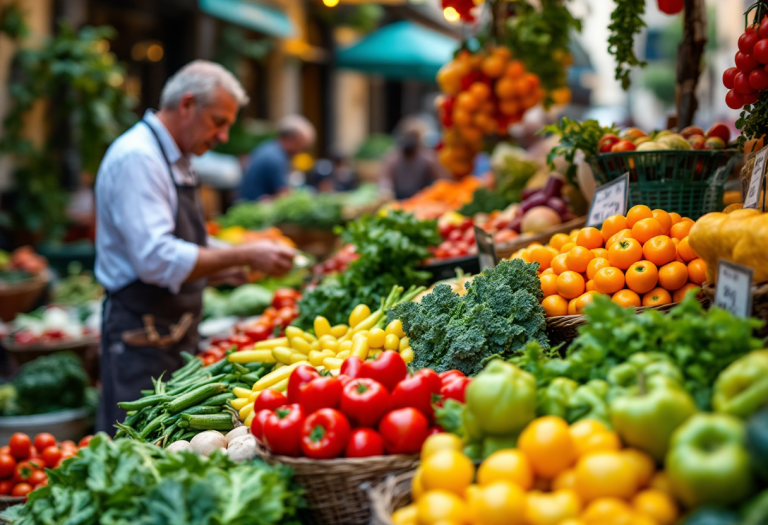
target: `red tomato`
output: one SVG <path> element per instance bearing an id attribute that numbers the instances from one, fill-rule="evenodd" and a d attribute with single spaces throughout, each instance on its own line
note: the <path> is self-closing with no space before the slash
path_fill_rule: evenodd
<path id="1" fill-rule="evenodd" d="M 262 318 L 273 319 L 277 316 L 277 309 L 271 306 L 270 306 L 263 312 L 262 317 Z"/>
<path id="2" fill-rule="evenodd" d="M 288 326 L 295 319 L 297 315 L 294 306 L 284 306 L 278 310 L 276 321 L 283 326 Z"/>
<path id="3" fill-rule="evenodd" d="M 455 377 L 454 380 L 443 384 L 440 393 L 443 399 L 453 399 L 463 404 L 465 401 L 466 388 L 471 382 L 471 378 L 463 377 Z"/>
<path id="4" fill-rule="evenodd" d="M 442 384 L 451 381 L 456 377 L 465 377 L 464 373 L 458 370 L 448 370 L 438 374 L 441 380 Z"/>
<path id="5" fill-rule="evenodd" d="M 41 458 L 31 458 L 31 459 L 27 461 L 36 468 L 40 470 L 44 469 L 45 467 L 45 461 Z"/>
<path id="6" fill-rule="evenodd" d="M 758 62 L 762 64 L 768 64 L 768 39 L 764 39 L 757 41 L 752 52 L 752 57 Z"/>
<path id="7" fill-rule="evenodd" d="M 736 110 L 741 109 L 745 104 L 743 96 L 732 89 L 726 94 L 725 101 L 729 108 Z"/>
<path id="8" fill-rule="evenodd" d="M 39 433 L 35 438 L 33 443 L 38 452 L 42 452 L 47 447 L 56 445 L 56 439 L 52 434 L 48 433 Z"/>
<path id="9" fill-rule="evenodd" d="M 263 425 L 263 434 L 264 440 L 267 446 L 273 453 L 283 455 L 294 456 L 298 456 L 301 449 L 301 432 L 304 419 L 304 414 L 301 408 L 298 404 L 290 404 L 274 410 L 269 415 Z"/>
<path id="10" fill-rule="evenodd" d="M 14 473 L 17 462 L 10 454 L 0 454 L 0 478 L 6 478 L 11 477 Z"/>
<path id="11" fill-rule="evenodd" d="M 28 461 L 22 461 L 17 464 L 14 474 L 13 481 L 16 483 L 27 481 L 34 471 L 37 470 L 37 465 L 32 464 Z"/>
<path id="12" fill-rule="evenodd" d="M 272 332 L 272 330 L 267 325 L 263 324 L 256 324 L 251 326 L 250 326 L 245 329 L 245 335 L 255 342 L 263 341 L 269 338 Z"/>
<path id="13" fill-rule="evenodd" d="M 359 358 L 354 356 L 352 356 L 345 359 L 342 364 L 340 371 L 340 375 L 343 375 L 349 378 L 354 379 L 361 377 L 360 374 L 363 365 L 363 361 Z"/>
<path id="14" fill-rule="evenodd" d="M 622 152 L 633 151 L 637 148 L 634 143 L 628 140 L 621 140 L 613 145 L 610 152 Z"/>
<path id="15" fill-rule="evenodd" d="M 20 433 L 14 433 L 9 442 L 11 455 L 18 460 L 21 460 L 29 458 L 31 453 L 31 440 L 26 434 Z"/>
<path id="16" fill-rule="evenodd" d="M 25 497 L 34 489 L 31 485 L 27 483 L 19 483 L 14 486 L 11 492 L 11 496 L 16 497 Z"/>
<path id="17" fill-rule="evenodd" d="M 351 428 L 347 418 L 340 412 L 332 408 L 322 408 L 307 417 L 304 421 L 301 433 L 301 450 L 306 457 L 317 459 L 329 459 L 337 457 L 344 451 L 349 439 Z"/>
<path id="18" fill-rule="evenodd" d="M 212 347 L 207 353 L 207 355 L 212 357 L 213 359 L 217 361 L 221 359 L 226 355 L 226 351 L 220 347 Z"/>
<path id="19" fill-rule="evenodd" d="M 735 54 L 735 64 L 738 70 L 743 73 L 749 73 L 759 65 L 757 60 L 751 55 L 742 53 L 740 51 Z"/>
<path id="20" fill-rule="evenodd" d="M 59 464 L 62 455 L 62 451 L 58 447 L 54 446 L 49 446 L 42 451 L 42 459 L 45 461 L 45 465 L 49 468 L 55 468 Z"/>
<path id="21" fill-rule="evenodd" d="M 616 135 L 612 134 L 605 134 L 600 138 L 598 146 L 600 153 L 607 153 L 611 151 L 612 146 L 620 140 Z"/>
<path id="22" fill-rule="evenodd" d="M 729 90 L 734 88 L 734 80 L 735 76 L 739 71 L 736 67 L 732 67 L 725 70 L 723 74 L 723 85 Z"/>
<path id="23" fill-rule="evenodd" d="M 229 343 L 237 347 L 237 349 L 241 349 L 245 347 L 253 344 L 253 341 L 248 336 L 244 335 L 234 335 L 229 338 Z"/>
<path id="24" fill-rule="evenodd" d="M 262 391 L 256 399 L 254 405 L 254 410 L 258 412 L 265 409 L 269 410 L 273 410 L 282 406 L 289 404 L 289 403 L 286 397 L 283 393 L 273 389 L 267 389 Z"/>
<path id="25" fill-rule="evenodd" d="M 754 104 L 760 97 L 760 93 L 756 91 L 754 92 L 746 95 L 742 95 L 743 100 L 745 105 L 748 104 Z"/>
<path id="26" fill-rule="evenodd" d="M 761 39 L 768 38 L 768 17 L 764 17 L 762 21 L 759 26 L 758 33 L 758 37 Z"/>
<path id="27" fill-rule="evenodd" d="M 748 78 L 749 84 L 753 89 L 758 91 L 762 91 L 768 88 L 768 72 L 763 68 L 757 68 L 751 72 Z"/>
<path id="28" fill-rule="evenodd" d="M 251 432 L 254 437 L 260 442 L 264 442 L 263 431 L 264 424 L 269 417 L 272 413 L 272 410 L 266 409 L 258 411 L 251 424 Z"/>
<path id="29" fill-rule="evenodd" d="M 438 225 L 440 235 L 443 239 L 447 239 L 451 232 L 455 230 L 456 226 L 454 224 L 447 222 Z"/>
<path id="30" fill-rule="evenodd" d="M 432 405 L 433 396 L 437 395 L 441 389 L 441 382 L 439 377 L 433 370 L 425 369 L 418 372 L 413 377 L 405 379 L 398 384 L 392 393 L 391 402 L 391 408 L 395 409 L 400 408 L 411 407 L 417 409 L 431 420 L 434 418 L 434 411 Z"/>
<path id="31" fill-rule="evenodd" d="M 33 487 L 36 487 L 47 481 L 47 476 L 45 472 L 41 470 L 36 470 L 38 471 L 33 472 L 28 481 Z"/>
<path id="32" fill-rule="evenodd" d="M 463 231 L 458 229 L 453 229 L 446 238 L 446 240 L 450 242 L 454 242 L 462 240 L 463 236 Z"/>
<path id="33" fill-rule="evenodd" d="M 390 394 L 382 384 L 372 379 L 355 379 L 345 386 L 342 395 L 340 405 L 341 411 L 359 426 L 372 427 L 376 425 L 384 414 L 389 410 L 390 400 Z"/>
<path id="34" fill-rule="evenodd" d="M 421 412 L 413 408 L 403 408 L 387 413 L 382 419 L 378 428 L 379 432 L 383 438 L 387 452 L 391 454 L 407 454 L 419 452 L 427 436 L 429 427 L 427 419 Z"/>
<path id="35" fill-rule="evenodd" d="M 407 366 L 398 352 L 392 351 L 385 351 L 378 356 L 375 360 L 367 360 L 363 363 L 360 375 L 361 378 L 370 378 L 382 384 L 389 392 L 393 391 L 397 384 L 407 376 Z"/>
<path id="36" fill-rule="evenodd" d="M 0 481 L 0 495 L 10 495 L 11 492 L 13 487 L 13 482 L 9 480 L 2 480 L 4 481 Z"/>
<path id="37" fill-rule="evenodd" d="M 77 449 L 77 445 L 71 440 L 65 440 L 59 444 L 60 448 L 64 451 L 68 449 L 72 449 L 76 451 Z"/>
<path id="38" fill-rule="evenodd" d="M 276 294 L 272 302 L 272 306 L 279 310 L 285 307 L 289 307 L 296 303 L 293 298 L 283 297 L 278 297 Z"/>
<path id="39" fill-rule="evenodd" d="M 307 416 L 323 408 L 333 409 L 338 408 L 343 390 L 342 382 L 336 378 L 331 376 L 316 378 L 300 388 L 299 402 Z"/>
<path id="40" fill-rule="evenodd" d="M 384 441 L 380 434 L 374 430 L 369 428 L 360 428 L 352 431 L 349 438 L 345 453 L 345 457 L 349 458 L 378 456 L 384 454 Z"/>
<path id="41" fill-rule="evenodd" d="M 300 403 L 300 392 L 302 387 L 314 379 L 321 377 L 319 373 L 314 367 L 308 364 L 302 364 L 292 371 L 288 381 L 288 383 L 286 391 L 288 403 Z"/>
<path id="42" fill-rule="evenodd" d="M 679 13 L 683 10 L 684 6 L 684 0 L 658 0 L 659 10 L 664 13 L 669 15 L 673 15 Z"/>
<path id="43" fill-rule="evenodd" d="M 79 448 L 81 448 L 88 447 L 90 442 L 93 438 L 95 436 L 89 435 L 80 440 L 77 446 Z"/>
<path id="44" fill-rule="evenodd" d="M 438 374 L 434 370 L 430 369 L 424 369 L 417 371 L 414 375 L 414 377 L 419 377 L 423 378 L 426 382 L 430 390 L 436 394 L 439 392 L 442 385 L 442 380 Z"/>
<path id="45" fill-rule="evenodd" d="M 284 302 L 288 305 L 292 305 L 301 299 L 301 293 L 297 291 L 290 288 L 281 288 L 275 291 L 273 299 L 273 306 L 278 309 L 282 307 L 274 305 L 274 303 L 279 300 Z"/>
<path id="46" fill-rule="evenodd" d="M 0 447 L 0 455 L 11 455 L 11 453 L 10 446 L 7 445 L 5 446 Z"/>
<path id="47" fill-rule="evenodd" d="M 752 94 L 754 90 L 749 83 L 749 74 L 744 73 L 740 72 L 735 76 L 734 81 L 734 90 L 742 95 Z"/>
<path id="48" fill-rule="evenodd" d="M 742 53 L 751 54 L 759 38 L 758 34 L 754 27 L 750 27 L 742 34 L 738 40 L 738 48 Z"/>

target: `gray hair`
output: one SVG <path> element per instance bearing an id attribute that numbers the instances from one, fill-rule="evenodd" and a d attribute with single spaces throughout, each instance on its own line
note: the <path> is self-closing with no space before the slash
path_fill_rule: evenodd
<path id="1" fill-rule="evenodd" d="M 163 89 L 160 100 L 160 109 L 169 109 L 177 107 L 181 102 L 182 97 L 188 93 L 192 94 L 200 105 L 207 105 L 211 102 L 217 89 L 222 88 L 234 97 L 240 107 L 244 106 L 250 101 L 242 86 L 233 74 L 220 65 L 209 61 L 201 60 L 196 60 L 189 63 L 168 79 Z"/>
<path id="2" fill-rule="evenodd" d="M 281 136 L 293 136 L 300 135 L 310 145 L 315 142 L 316 132 L 312 123 L 304 117 L 299 115 L 290 115 L 282 118 L 278 123 L 278 134 Z"/>

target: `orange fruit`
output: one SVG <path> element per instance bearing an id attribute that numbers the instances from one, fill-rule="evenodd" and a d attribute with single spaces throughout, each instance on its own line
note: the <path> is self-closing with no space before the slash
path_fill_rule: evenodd
<path id="1" fill-rule="evenodd" d="M 596 259 L 597 258 L 606 258 L 607 260 L 608 250 L 604 248 L 597 248 L 591 250 L 593 254 L 595 254 Z"/>
<path id="2" fill-rule="evenodd" d="M 670 236 L 677 239 L 681 240 L 688 236 L 693 225 L 692 222 L 685 221 L 681 221 L 673 225 L 670 231 Z"/>
<path id="3" fill-rule="evenodd" d="M 647 487 L 651 480 L 656 470 L 656 465 L 654 459 L 648 455 L 648 454 L 637 449 L 628 448 L 622 450 L 621 453 L 631 461 L 637 476 L 638 483 L 638 487 L 641 488 Z"/>
<path id="4" fill-rule="evenodd" d="M 563 245 L 571 241 L 570 236 L 564 233 L 557 233 L 551 238 L 549 242 L 549 246 L 559 251 Z"/>
<path id="5" fill-rule="evenodd" d="M 525 428 L 518 439 L 517 448 L 527 456 L 536 475 L 547 479 L 552 479 L 572 466 L 577 459 L 575 446 L 569 432 L 569 424 L 563 419 L 556 416 L 545 416 L 534 420 Z"/>
<path id="6" fill-rule="evenodd" d="M 606 242 L 614 235 L 624 229 L 628 229 L 627 221 L 625 217 L 621 215 L 614 215 L 607 218 L 603 223 L 601 232 L 604 242 Z"/>
<path id="7" fill-rule="evenodd" d="M 632 506 L 636 512 L 647 516 L 651 518 L 659 525 L 672 525 L 677 522 L 679 512 L 676 503 L 667 493 L 658 490 L 650 489 L 636 494 L 632 501 Z"/>
<path id="8" fill-rule="evenodd" d="M 613 294 L 624 288 L 625 282 L 625 278 L 624 274 L 620 269 L 612 267 L 607 267 L 599 270 L 594 277 L 596 291 L 607 294 Z"/>
<path id="9" fill-rule="evenodd" d="M 637 293 L 629 289 L 625 289 L 621 290 L 612 296 L 612 301 L 617 304 L 625 308 L 630 307 L 641 307 L 641 300 Z"/>
<path id="10" fill-rule="evenodd" d="M 556 282 L 557 280 L 557 275 L 553 274 L 540 276 L 540 282 L 542 290 L 545 298 L 553 295 L 557 294 Z"/>
<path id="11" fill-rule="evenodd" d="M 537 262 L 542 270 L 549 268 L 552 260 L 558 253 L 556 250 L 541 246 L 537 246 L 529 249 L 529 256 L 532 262 Z"/>
<path id="12" fill-rule="evenodd" d="M 640 261 L 633 264 L 627 271 L 625 276 L 627 287 L 638 294 L 643 294 L 648 292 L 655 288 L 658 282 L 658 271 L 653 262 L 647 261 Z"/>
<path id="13" fill-rule="evenodd" d="M 673 293 L 673 302 L 677 303 L 682 301 L 690 290 L 696 290 L 697 295 L 701 290 L 701 288 L 695 284 L 692 283 L 688 283 Z"/>
<path id="14" fill-rule="evenodd" d="M 636 205 L 629 210 L 626 217 L 627 227 L 632 228 L 640 220 L 653 217 L 653 213 L 649 207 L 644 205 Z"/>
<path id="15" fill-rule="evenodd" d="M 518 60 L 511 60 L 507 65 L 505 73 L 506 76 L 512 78 L 517 78 L 521 76 L 525 73 L 525 68 L 523 64 Z"/>
<path id="16" fill-rule="evenodd" d="M 661 224 L 663 231 L 664 236 L 668 234 L 673 224 L 669 213 L 663 210 L 659 209 L 652 210 L 653 218 L 657 220 Z"/>
<path id="17" fill-rule="evenodd" d="M 585 287 L 586 292 L 593 291 L 593 290 L 596 291 L 594 280 L 591 279 L 587 281 Z"/>
<path id="18" fill-rule="evenodd" d="M 560 253 L 568 253 L 569 251 L 577 246 L 575 242 L 571 241 L 563 245 L 560 250 Z"/>
<path id="19" fill-rule="evenodd" d="M 530 490 L 534 482 L 534 477 L 531 465 L 526 455 L 521 451 L 517 449 L 507 449 L 494 452 L 483 461 L 477 471 L 477 483 L 480 485 L 488 485 L 497 481 L 507 481 L 515 484 L 524 490 Z"/>
<path id="20" fill-rule="evenodd" d="M 629 239 L 623 239 L 612 244 L 609 250 L 609 260 L 612 266 L 616 267 L 622 270 L 626 270 L 634 263 L 642 259 L 643 253 L 642 247 L 638 240 L 633 238 Z"/>
<path id="21" fill-rule="evenodd" d="M 590 260 L 587 266 L 587 270 L 586 271 L 588 279 L 594 279 L 595 274 L 602 268 L 610 267 L 610 261 L 605 258 L 595 258 Z"/>
<path id="22" fill-rule="evenodd" d="M 556 476 L 552 482 L 551 487 L 553 491 L 568 490 L 574 490 L 575 486 L 575 470 L 571 468 L 562 472 Z"/>
<path id="23" fill-rule="evenodd" d="M 576 466 L 575 487 L 578 494 L 582 497 L 583 501 L 589 502 L 598 498 L 611 497 L 627 499 L 633 496 L 637 489 L 637 476 L 631 461 L 625 456 L 619 452 L 613 451 L 595 452 L 581 457 Z"/>
<path id="24" fill-rule="evenodd" d="M 544 308 L 547 317 L 554 317 L 568 315 L 568 300 L 556 294 L 548 296 L 543 299 L 541 304 Z"/>
<path id="25" fill-rule="evenodd" d="M 545 270 L 541 271 L 540 276 L 547 275 L 556 275 L 553 270 L 552 268 L 548 268 Z"/>
<path id="26" fill-rule="evenodd" d="M 580 314 L 584 311 L 585 307 L 593 301 L 595 296 L 601 294 L 595 290 L 590 290 L 592 291 L 587 291 L 576 299 L 575 308 L 576 308 L 576 312 Z"/>
<path id="27" fill-rule="evenodd" d="M 637 221 L 632 228 L 633 237 L 638 240 L 640 244 L 644 244 L 654 237 L 663 235 L 663 229 L 660 223 L 655 218 L 648 218 Z"/>
<path id="28" fill-rule="evenodd" d="M 566 262 L 567 254 L 563 253 L 557 256 L 553 259 L 551 263 L 551 267 L 553 271 L 556 275 L 559 275 L 566 271 L 568 271 L 568 267 Z"/>
<path id="29" fill-rule="evenodd" d="M 658 272 L 659 284 L 661 287 L 669 291 L 673 291 L 678 289 L 685 285 L 688 280 L 688 270 L 685 264 L 680 262 L 674 261 L 660 268 Z"/>
<path id="30" fill-rule="evenodd" d="M 578 456 L 581 457 L 592 452 L 603 451 L 617 451 L 621 449 L 621 442 L 616 433 L 607 429 L 604 424 L 597 420 L 593 419 L 583 419 L 571 425 L 569 431 L 575 444 Z"/>
<path id="31" fill-rule="evenodd" d="M 591 249 L 600 248 L 604 245 L 604 240 L 600 230 L 593 227 L 586 227 L 581 230 L 578 235 L 576 241 L 577 245 Z"/>
<path id="32" fill-rule="evenodd" d="M 688 273 L 688 280 L 695 284 L 700 285 L 706 280 L 706 263 L 701 259 L 694 259 L 688 263 L 687 267 Z"/>
<path id="33" fill-rule="evenodd" d="M 585 282 L 581 274 L 573 271 L 566 271 L 559 275 L 556 282 L 557 292 L 563 297 L 567 299 L 573 299 L 578 297 L 584 293 L 585 289 Z"/>
<path id="34" fill-rule="evenodd" d="M 632 229 L 626 229 L 622 230 L 610 237 L 606 244 L 605 248 L 610 251 L 610 247 L 617 241 L 629 238 L 634 238 L 632 234 Z"/>
<path id="35" fill-rule="evenodd" d="M 657 266 L 662 266 L 675 260 L 677 253 L 674 242 L 667 235 L 657 235 L 643 244 L 643 252 L 645 259 L 653 263 Z"/>
<path id="36" fill-rule="evenodd" d="M 567 253 L 566 263 L 570 271 L 571 270 L 580 273 L 586 273 L 589 262 L 595 258 L 594 254 L 588 248 L 581 246 L 576 246 Z"/>
<path id="37" fill-rule="evenodd" d="M 695 252 L 690 246 L 687 236 L 678 242 L 677 247 L 677 254 L 681 257 L 683 261 L 688 262 L 694 259 L 698 258 L 698 256 Z"/>
<path id="38" fill-rule="evenodd" d="M 571 299 L 568 303 L 568 315 L 575 315 L 578 313 L 576 307 L 576 303 L 578 299 L 579 298 L 573 298 L 575 299 Z"/>
<path id="39" fill-rule="evenodd" d="M 681 221 L 681 216 L 678 214 L 674 212 L 670 212 L 669 214 L 672 221 L 673 226 Z"/>
<path id="40" fill-rule="evenodd" d="M 668 291 L 661 287 L 657 287 L 644 295 L 642 299 L 642 306 L 659 306 L 669 304 L 671 303 L 671 297 Z"/>

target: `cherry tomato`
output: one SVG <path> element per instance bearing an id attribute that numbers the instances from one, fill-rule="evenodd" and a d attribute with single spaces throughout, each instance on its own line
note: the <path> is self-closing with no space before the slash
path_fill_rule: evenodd
<path id="1" fill-rule="evenodd" d="M 750 104 L 750 105 L 755 103 L 760 97 L 760 93 L 756 91 L 754 92 L 746 95 L 742 95 L 743 100 L 745 105 Z"/>
<path id="2" fill-rule="evenodd" d="M 345 453 L 345 457 L 351 458 L 358 457 L 367 457 L 384 455 L 384 441 L 380 434 L 374 430 L 369 428 L 360 428 L 352 431 L 347 444 Z"/>
<path id="3" fill-rule="evenodd" d="M 77 450 L 77 445 L 71 440 L 66 440 L 62 442 L 59 445 L 62 450 L 62 451 L 66 451 L 68 449 Z"/>
<path id="4" fill-rule="evenodd" d="M 37 466 L 33 464 L 28 461 L 22 461 L 17 464 L 14 474 L 13 481 L 16 483 L 24 482 L 27 481 L 34 471 L 38 470 Z"/>
<path id="5" fill-rule="evenodd" d="M 272 332 L 269 326 L 265 324 L 256 324 L 246 328 L 245 335 L 247 336 L 255 342 L 263 341 L 269 338 Z"/>
<path id="6" fill-rule="evenodd" d="M 732 67 L 725 70 L 723 74 L 723 85 L 729 90 L 734 88 L 734 81 L 735 75 L 740 71 L 736 67 Z"/>
<path id="7" fill-rule="evenodd" d="M 33 487 L 36 487 L 47 481 L 47 476 L 45 472 L 41 470 L 36 470 L 38 471 L 33 472 L 28 481 Z"/>
<path id="8" fill-rule="evenodd" d="M 750 27 L 742 34 L 738 40 L 738 48 L 742 53 L 751 54 L 759 38 L 757 31 L 752 27 Z"/>
<path id="9" fill-rule="evenodd" d="M 245 335 L 234 335 L 229 338 L 229 343 L 237 347 L 238 350 L 244 348 L 253 344 L 251 338 Z"/>
<path id="10" fill-rule="evenodd" d="M 757 41 L 752 52 L 752 56 L 755 60 L 761 64 L 768 64 L 768 39 L 764 39 Z"/>
<path id="11" fill-rule="evenodd" d="M 31 485 L 25 482 L 21 482 L 14 486 L 11 492 L 11 496 L 16 497 L 25 497 L 34 489 Z"/>
<path id="12" fill-rule="evenodd" d="M 94 436 L 91 435 L 83 437 L 78 444 L 78 448 L 83 448 L 87 447 Z"/>
<path id="13" fill-rule="evenodd" d="M 56 445 L 56 439 L 52 434 L 48 433 L 39 433 L 35 438 L 33 442 L 35 448 L 37 452 L 41 452 L 48 447 Z"/>
<path id="14" fill-rule="evenodd" d="M 36 468 L 41 470 L 45 468 L 45 463 L 43 459 L 38 457 L 34 458 L 32 458 L 27 461 Z"/>
<path id="15" fill-rule="evenodd" d="M 748 78 L 750 86 L 757 91 L 762 91 L 768 88 L 768 72 L 763 68 L 757 68 L 751 72 Z"/>
<path id="16" fill-rule="evenodd" d="M 296 301 L 292 298 L 282 297 L 275 296 L 272 302 L 272 306 L 279 310 L 287 306 L 292 306 Z"/>
<path id="17" fill-rule="evenodd" d="M 31 453 L 31 440 L 26 434 L 20 433 L 14 433 L 9 442 L 11 455 L 18 460 L 21 460 L 29 458 Z"/>
<path id="18" fill-rule="evenodd" d="M 2 480 L 4 481 L 0 481 L 0 495 L 10 495 L 11 492 L 13 487 L 13 482 L 9 480 Z"/>
<path id="19" fill-rule="evenodd" d="M 741 109 L 745 104 L 743 96 L 732 89 L 726 94 L 725 101 L 729 108 L 736 110 Z"/>
<path id="20" fill-rule="evenodd" d="M 11 477 L 14 473 L 17 462 L 10 454 L 0 454 L 0 478 L 6 478 Z"/>
<path id="21" fill-rule="evenodd" d="M 768 38 L 768 17 L 764 17 L 762 21 L 759 26 L 758 33 L 758 37 L 761 39 Z"/>
<path id="22" fill-rule="evenodd" d="M 378 429 L 385 442 L 385 448 L 389 454 L 407 454 L 419 452 L 427 436 L 429 427 L 427 419 L 422 413 L 413 408 L 401 408 L 387 413 L 381 420 Z"/>
<path id="23" fill-rule="evenodd" d="M 749 73 L 759 65 L 758 61 L 751 55 L 742 53 L 740 51 L 736 53 L 735 62 L 736 66 L 740 72 L 745 73 Z"/>
<path id="24" fill-rule="evenodd" d="M 49 468 L 55 468 L 59 464 L 62 455 L 62 451 L 58 447 L 54 446 L 49 446 L 42 451 L 42 459 L 45 461 L 45 465 Z"/>
<path id="25" fill-rule="evenodd" d="M 749 74 L 741 72 L 735 76 L 734 81 L 734 90 L 742 95 L 746 95 L 754 92 L 754 90 L 749 83 Z"/>
<path id="26" fill-rule="evenodd" d="M 7 445 L 5 446 L 0 447 L 0 455 L 11 455 L 11 453 L 10 446 Z"/>

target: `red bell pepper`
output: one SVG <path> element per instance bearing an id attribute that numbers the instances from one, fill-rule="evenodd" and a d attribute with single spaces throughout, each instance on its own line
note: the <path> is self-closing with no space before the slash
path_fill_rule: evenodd
<path id="1" fill-rule="evenodd" d="M 254 411 L 258 412 L 263 409 L 272 410 L 288 404 L 289 403 L 285 395 L 281 392 L 271 389 L 266 389 L 259 394 L 254 403 Z"/>
<path id="2" fill-rule="evenodd" d="M 260 442 L 264 443 L 263 428 L 266 421 L 272 413 L 272 409 L 263 409 L 258 411 L 251 424 L 251 432 L 254 437 Z"/>
<path id="3" fill-rule="evenodd" d="M 379 355 L 377 359 L 373 360 L 366 360 L 363 364 L 359 377 L 372 379 L 380 383 L 391 393 L 399 382 L 406 378 L 408 373 L 406 365 L 399 353 L 394 351 L 385 351 Z"/>
<path id="4" fill-rule="evenodd" d="M 345 453 L 345 457 L 351 458 L 356 457 L 367 457 L 384 455 L 384 441 L 380 434 L 374 430 L 369 428 L 360 428 L 352 431 L 349 438 Z"/>
<path id="5" fill-rule="evenodd" d="M 364 362 L 359 358 L 354 356 L 350 356 L 344 360 L 340 369 L 340 374 L 349 378 L 355 379 L 361 376 L 359 374 Z"/>
<path id="6" fill-rule="evenodd" d="M 307 415 L 311 414 L 321 409 L 326 408 L 336 409 L 339 405 L 343 389 L 343 384 L 339 379 L 331 376 L 326 376 L 315 379 L 302 386 L 300 394 L 300 404 Z"/>
<path id="7" fill-rule="evenodd" d="M 313 380 L 321 376 L 313 366 L 306 364 L 301 364 L 290 375 L 286 391 L 287 395 L 288 403 L 299 403 L 301 387 Z"/>
<path id="8" fill-rule="evenodd" d="M 329 459 L 337 457 L 344 451 L 349 439 L 351 428 L 347 419 L 340 411 L 330 408 L 322 408 L 306 418 L 302 427 L 301 440 L 301 449 L 305 456 L 316 459 Z"/>
<path id="9" fill-rule="evenodd" d="M 439 373 L 439 376 L 443 385 L 457 377 L 466 377 L 464 373 L 458 370 L 450 370 Z"/>
<path id="10" fill-rule="evenodd" d="M 263 427 L 263 434 L 264 440 L 267 446 L 273 453 L 282 455 L 295 456 L 299 455 L 301 448 L 301 432 L 304 419 L 304 414 L 301 408 L 298 404 L 290 404 L 274 410 L 265 421 Z"/>
<path id="11" fill-rule="evenodd" d="M 376 425 L 384 414 L 390 409 L 390 394 L 383 385 L 371 379 L 356 379 L 345 386 L 342 393 L 340 405 L 341 411 L 360 427 L 372 427 Z"/>
<path id="12" fill-rule="evenodd" d="M 409 454 L 419 452 L 427 437 L 429 427 L 427 419 L 422 413 L 413 408 L 401 408 L 387 413 L 382 419 L 378 428 L 379 432 L 384 440 L 386 451 L 391 454 Z"/>
<path id="13" fill-rule="evenodd" d="M 440 392 L 441 386 L 441 382 L 439 376 L 433 371 L 429 369 L 419 370 L 412 378 L 405 379 L 398 384 L 392 394 L 392 401 L 391 405 L 393 409 L 411 407 L 417 409 L 426 416 L 431 421 L 434 417 L 434 411 L 432 405 L 436 395 Z"/>

